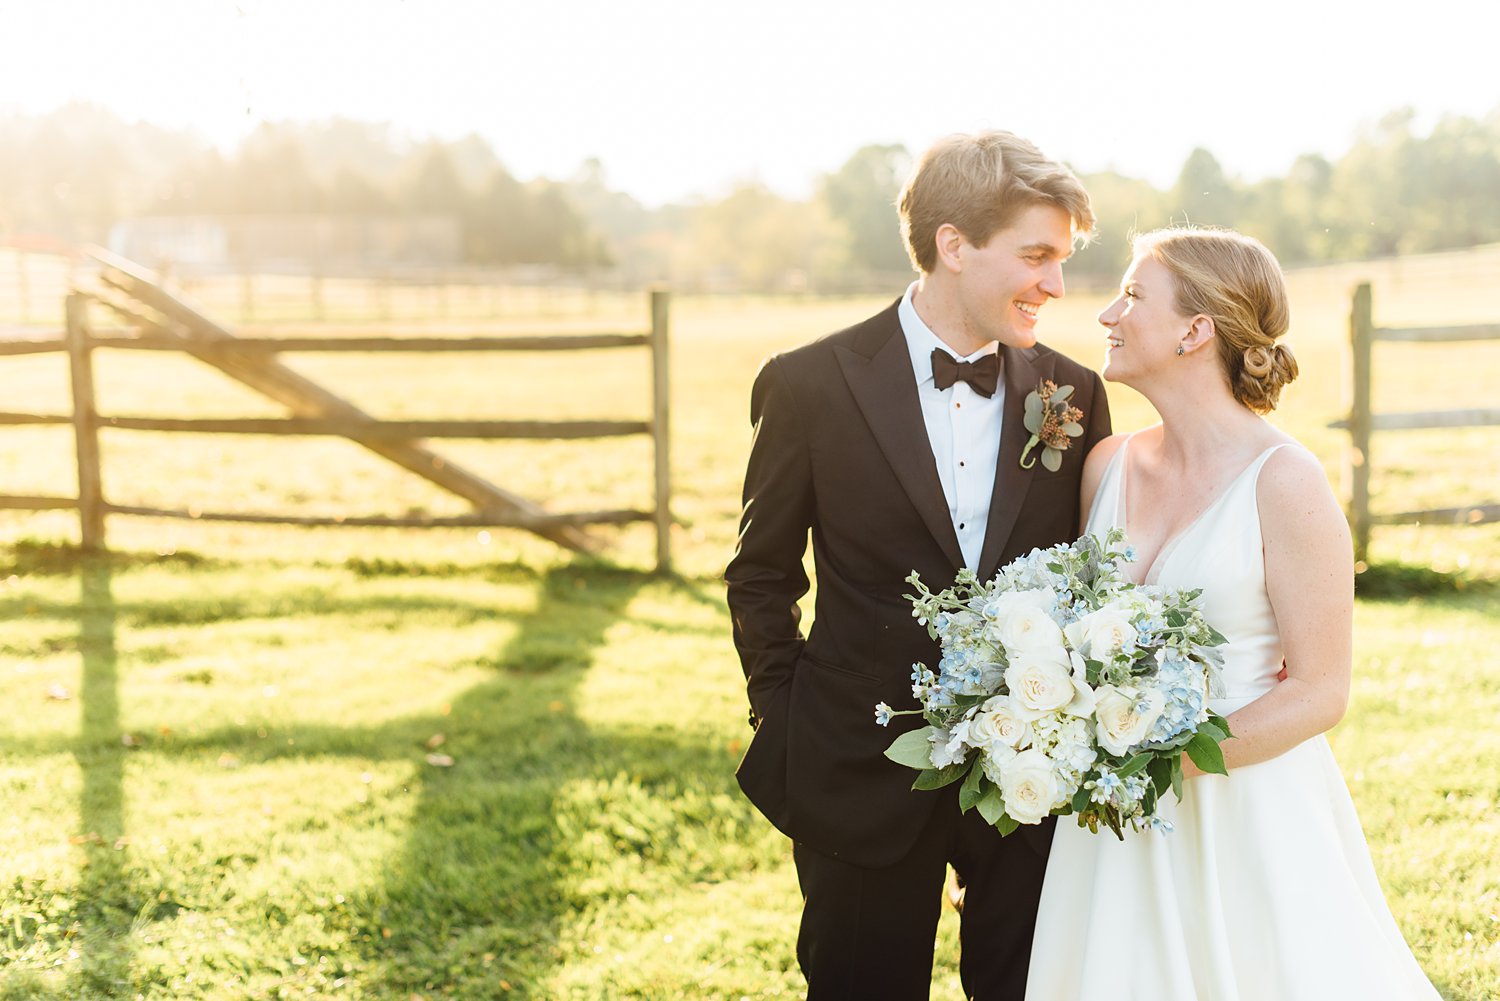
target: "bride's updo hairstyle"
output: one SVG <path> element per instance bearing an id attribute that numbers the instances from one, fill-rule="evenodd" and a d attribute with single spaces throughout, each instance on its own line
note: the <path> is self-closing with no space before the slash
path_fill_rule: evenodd
<path id="1" fill-rule="evenodd" d="M 1282 388 L 1298 376 L 1298 366 L 1291 350 L 1278 341 L 1288 330 L 1290 310 L 1284 277 L 1276 259 L 1261 242 L 1234 231 L 1190 228 L 1169 228 L 1145 234 L 1134 240 L 1135 256 L 1148 255 L 1168 269 L 1175 279 L 1175 309 L 1184 316 L 1206 315 L 1213 320 L 1219 357 L 1235 399 L 1255 412 L 1264 415 L 1275 408 Z"/>

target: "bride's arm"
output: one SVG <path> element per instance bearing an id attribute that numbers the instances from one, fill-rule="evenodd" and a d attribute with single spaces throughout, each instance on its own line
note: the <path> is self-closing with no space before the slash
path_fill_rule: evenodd
<path id="1" fill-rule="evenodd" d="M 1263 540 L 1266 586 L 1284 648 L 1286 677 L 1271 691 L 1227 717 L 1235 737 L 1223 745 L 1228 770 L 1268 760 L 1335 725 L 1342 718 L 1348 703 L 1352 657 L 1353 571 L 1350 531 L 1315 457 L 1299 448 L 1286 448 L 1273 455 L 1261 471 L 1257 491 Z M 1185 759 L 1185 771 L 1197 773 Z"/>

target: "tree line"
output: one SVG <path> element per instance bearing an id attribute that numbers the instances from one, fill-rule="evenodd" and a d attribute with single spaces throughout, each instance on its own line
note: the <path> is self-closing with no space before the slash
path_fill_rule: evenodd
<path id="1" fill-rule="evenodd" d="M 459 223 L 464 260 L 478 264 L 537 264 L 596 272 L 607 268 L 626 284 L 666 279 L 683 288 L 829 291 L 889 289 L 910 273 L 893 206 L 913 153 L 899 144 L 869 144 L 819 180 L 810 198 L 790 199 L 748 180 L 719 197 L 652 208 L 609 186 L 603 163 L 589 159 L 569 178 L 523 180 L 512 175 L 489 144 L 476 135 L 450 142 L 405 143 L 383 125 L 342 120 L 264 125 L 230 155 L 207 147 L 192 135 L 141 123 L 126 124 L 96 107 L 70 106 L 45 116 L 0 116 L 0 239 L 27 233 L 98 242 L 119 219 L 142 215 L 237 216 L 252 215 L 449 216 Z M 1087 282 L 1111 283 L 1127 258 L 1130 234 L 1177 222 L 1233 226 L 1262 238 L 1288 265 L 1429 251 L 1500 241 L 1500 111 L 1482 117 L 1448 116 L 1423 133 L 1410 110 L 1399 110 L 1359 130 L 1347 151 L 1333 160 L 1313 153 L 1296 158 L 1284 175 L 1252 180 L 1235 177 L 1206 149 L 1192 150 L 1173 185 L 1165 189 L 1114 172 L 1082 174 L 1099 215 L 1098 238 L 1070 263 L 1070 274 Z"/>

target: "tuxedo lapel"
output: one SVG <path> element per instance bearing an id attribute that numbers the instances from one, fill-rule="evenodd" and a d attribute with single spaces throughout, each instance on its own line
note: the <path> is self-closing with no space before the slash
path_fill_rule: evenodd
<path id="1" fill-rule="evenodd" d="M 1024 408 L 1026 396 L 1037 389 L 1040 377 L 1031 360 L 1035 355 L 1035 350 L 1003 347 L 1005 394 L 1000 446 L 996 467 L 996 474 L 978 571 L 981 580 L 990 580 L 998 568 L 999 560 L 1021 511 L 1026 494 L 1040 464 L 1035 462 L 1029 470 L 1020 467 L 1021 454 L 1029 435 L 1024 425 Z"/>
<path id="2" fill-rule="evenodd" d="M 836 349 L 836 358 L 854 398 L 875 439 L 922 520 L 955 568 L 965 565 L 929 441 L 906 341 L 894 308 L 890 310 L 889 334 L 879 344 L 873 336 L 866 344 L 871 354 L 839 345 Z"/>

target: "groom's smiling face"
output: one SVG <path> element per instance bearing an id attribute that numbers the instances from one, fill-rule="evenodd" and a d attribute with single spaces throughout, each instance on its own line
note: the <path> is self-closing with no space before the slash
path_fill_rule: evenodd
<path id="1" fill-rule="evenodd" d="M 962 265 L 955 277 L 957 299 L 965 331 L 983 343 L 993 340 L 1010 347 L 1025 348 L 1035 345 L 1038 313 L 1048 300 L 1064 296 L 1062 264 L 1072 253 L 1073 238 L 1071 218 L 1066 210 L 1045 202 L 1027 207 L 1011 225 L 994 233 L 982 248 L 963 241 L 958 257 Z"/>

